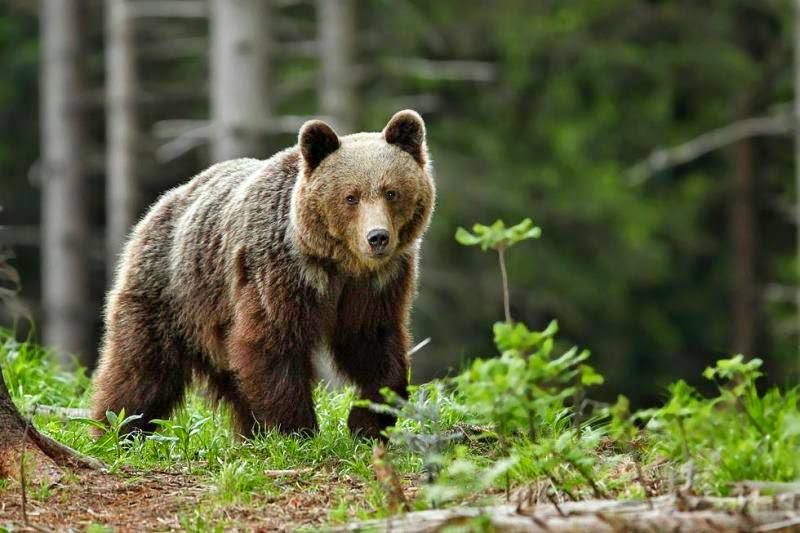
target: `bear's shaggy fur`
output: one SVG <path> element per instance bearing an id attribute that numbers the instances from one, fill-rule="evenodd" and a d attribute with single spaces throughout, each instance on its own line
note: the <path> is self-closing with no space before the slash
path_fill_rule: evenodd
<path id="1" fill-rule="evenodd" d="M 143 414 L 131 429 L 153 430 L 151 419 L 167 416 L 180 401 L 192 376 L 204 377 L 215 396 L 232 407 L 237 433 L 246 437 L 260 428 L 275 428 L 287 433 L 315 431 L 317 425 L 312 398 L 314 353 L 327 350 L 340 374 L 355 384 L 363 398 L 380 401 L 379 389 L 387 387 L 406 397 L 409 341 L 408 321 L 416 281 L 419 241 L 429 223 L 435 199 L 422 119 L 412 110 L 396 113 L 381 133 L 363 133 L 339 137 L 325 122 L 310 121 L 301 128 L 298 144 L 266 160 L 242 159 L 216 164 L 187 183 L 164 194 L 135 228 L 123 254 L 106 309 L 106 330 L 95 385 L 92 416 L 103 421 L 107 410 Z M 351 431 L 374 437 L 394 419 L 356 407 L 347 420 Z"/>

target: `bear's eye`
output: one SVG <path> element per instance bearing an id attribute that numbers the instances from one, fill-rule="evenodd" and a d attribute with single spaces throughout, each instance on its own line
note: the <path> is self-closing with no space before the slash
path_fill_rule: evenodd
<path id="1" fill-rule="evenodd" d="M 351 195 L 346 196 L 345 200 L 348 205 L 354 205 L 358 204 L 359 200 L 357 196 L 351 194 Z"/>
<path id="2" fill-rule="evenodd" d="M 393 190 L 390 190 L 385 192 L 385 196 L 386 200 L 390 201 L 394 201 L 397 197 L 398 196 L 397 192 Z"/>

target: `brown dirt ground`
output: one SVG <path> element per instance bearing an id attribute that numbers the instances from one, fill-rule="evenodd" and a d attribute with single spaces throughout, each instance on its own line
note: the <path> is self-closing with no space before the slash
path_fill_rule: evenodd
<path id="1" fill-rule="evenodd" d="M 0 531 L 5 527 L 18 531 L 83 531 L 93 523 L 112 527 L 116 531 L 161 531 L 181 529 L 180 516 L 191 516 L 191 512 L 201 506 L 212 489 L 197 478 L 177 473 L 159 472 L 109 474 L 92 471 L 79 471 L 68 475 L 52 488 L 44 501 L 35 499 L 29 492 L 26 507 L 28 519 L 27 527 L 23 519 L 20 485 L 14 482 L 0 491 Z M 314 483 L 314 491 L 307 490 L 309 485 L 296 480 L 280 484 L 287 489 L 278 496 L 255 497 L 246 504 L 215 505 L 203 508 L 205 528 L 212 524 L 221 524 L 226 530 L 269 531 L 291 531 L 301 527 L 319 528 L 329 521 L 328 512 L 341 493 L 363 494 L 363 483 L 350 478 L 332 477 L 325 483 Z"/>

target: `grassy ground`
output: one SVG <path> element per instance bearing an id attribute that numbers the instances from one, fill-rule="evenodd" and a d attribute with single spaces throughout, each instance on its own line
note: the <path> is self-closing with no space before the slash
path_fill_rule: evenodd
<path id="1" fill-rule="evenodd" d="M 100 439 L 90 438 L 91 420 L 41 413 L 42 407 L 84 408 L 91 384 L 83 372 L 59 373 L 45 351 L 33 344 L 15 342 L 9 334 L 0 336 L 0 364 L 10 392 L 23 413 L 33 416 L 36 426 L 59 441 L 108 464 L 109 473 L 70 473 L 55 487 L 27 487 L 29 520 L 50 527 L 211 530 L 236 528 L 313 529 L 358 519 L 384 517 L 396 511 L 520 498 L 554 501 L 589 498 L 647 498 L 683 487 L 698 494 L 729 495 L 740 480 L 796 481 L 800 476 L 800 411 L 798 390 L 757 392 L 758 363 L 734 358 L 709 369 L 706 376 L 720 383 L 719 396 L 704 398 L 681 381 L 672 387 L 664 408 L 631 414 L 623 397 L 614 406 L 598 406 L 585 400 L 587 388 L 603 380 L 586 365 L 588 355 L 571 349 L 562 353 L 554 348 L 555 328 L 538 332 L 498 325 L 494 330 L 501 357 L 478 362 L 452 381 L 431 383 L 415 390 L 410 403 L 390 401 L 402 418 L 384 455 L 374 458 L 374 442 L 350 438 L 345 423 L 354 398 L 351 390 L 332 391 L 320 386 L 315 393 L 320 430 L 313 438 L 289 437 L 269 432 L 252 441 L 240 441 L 231 432 L 227 414 L 208 405 L 200 389 L 192 393 L 183 407 L 150 436 L 122 437 L 126 414 L 109 414 L 110 427 Z M 21 522 L 20 487 L 16 481 L 0 481 L 0 530 L 18 528 Z"/>
<path id="2" fill-rule="evenodd" d="M 330 391 L 320 385 L 315 393 L 321 431 L 312 438 L 287 437 L 270 431 L 253 441 L 240 441 L 231 432 L 227 413 L 206 403 L 200 390 L 190 394 L 184 406 L 163 424 L 158 434 L 130 438 L 119 435 L 125 416 L 112 417 L 112 427 L 100 440 L 90 437 L 91 421 L 78 417 L 36 413 L 33 418 L 37 428 L 61 442 L 107 463 L 112 478 L 101 482 L 92 475 L 92 484 L 102 483 L 103 491 L 116 490 L 121 496 L 124 516 L 108 517 L 111 524 L 154 518 L 142 513 L 142 503 L 153 499 L 151 510 L 163 514 L 164 525 L 204 530 L 244 523 L 272 523 L 277 516 L 286 525 L 334 523 L 359 518 L 382 516 L 386 511 L 381 490 L 372 471 L 372 441 L 351 439 L 346 426 L 347 413 L 353 400 L 352 390 Z M 31 415 L 42 405 L 81 409 L 87 405 L 90 382 L 83 372 L 60 374 L 45 352 L 33 344 L 17 343 L 6 335 L 1 345 L 0 360 L 11 395 L 24 414 Z M 49 507 L 72 502 L 83 506 L 82 487 L 67 480 L 61 488 L 34 487 L 28 490 L 33 506 L 43 512 Z M 17 487 L 8 480 L 0 488 L 0 524 L 20 519 L 10 512 Z M 410 452 L 397 455 L 394 463 L 403 476 L 419 472 L 420 462 Z M 92 515 L 68 508 L 64 518 L 85 521 Z M 104 503 L 91 506 L 94 513 L 103 512 L 103 506 L 121 507 L 112 494 Z M 141 500 L 132 506 L 126 494 L 133 492 Z M 174 498 L 174 505 L 164 506 L 163 498 Z"/>

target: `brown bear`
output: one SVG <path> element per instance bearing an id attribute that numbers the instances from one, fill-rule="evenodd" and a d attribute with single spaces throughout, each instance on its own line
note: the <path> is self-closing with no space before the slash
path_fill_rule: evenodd
<path id="1" fill-rule="evenodd" d="M 312 120 L 302 125 L 297 146 L 281 151 L 267 160 L 241 159 L 216 164 L 185 184 L 165 193 L 135 227 L 124 251 L 107 302 L 101 358 L 95 380 L 92 417 L 104 421 L 107 410 L 144 415 L 128 429 L 152 431 L 152 419 L 164 417 L 180 402 L 193 375 L 204 378 L 214 396 L 232 407 L 236 432 L 246 438 L 259 429 L 274 428 L 287 433 L 309 433 L 318 428 L 312 397 L 315 355 L 326 351 L 340 374 L 356 386 L 362 398 L 381 402 L 380 388 L 386 387 L 407 397 L 410 306 L 415 293 L 419 247 L 433 210 L 435 195 L 423 119 L 408 109 L 393 116 L 381 133 L 360 133 L 339 137 L 327 123 Z M 347 420 L 351 432 L 376 437 L 395 419 L 356 406 Z"/>

